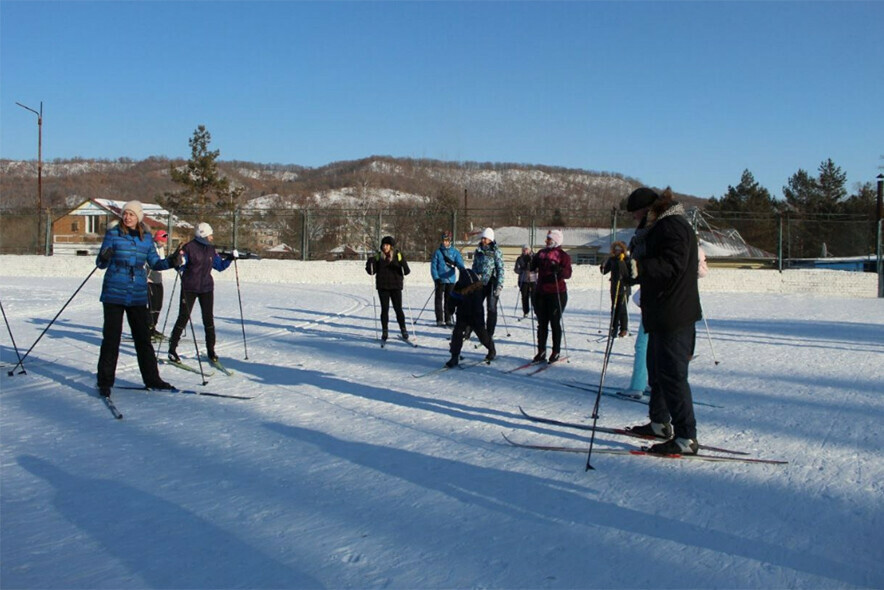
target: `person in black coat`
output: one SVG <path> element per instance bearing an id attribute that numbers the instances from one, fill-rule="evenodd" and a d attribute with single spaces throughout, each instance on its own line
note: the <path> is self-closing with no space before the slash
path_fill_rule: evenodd
<path id="1" fill-rule="evenodd" d="M 406 326 L 405 316 L 402 306 L 402 293 L 404 286 L 404 276 L 410 274 L 410 269 L 406 260 L 401 251 L 395 248 L 396 243 L 393 237 L 385 236 L 381 243 L 381 249 L 366 260 L 365 270 L 370 275 L 376 275 L 375 283 L 381 305 L 382 340 L 386 341 L 388 337 L 389 307 L 392 302 L 397 321 L 403 339 L 408 340 L 409 336 Z"/>
<path id="2" fill-rule="evenodd" d="M 465 334 L 470 330 L 475 332 L 481 344 L 489 350 L 484 361 L 489 362 L 496 358 L 496 352 L 494 343 L 485 326 L 483 284 L 480 276 L 473 270 L 463 268 L 452 292 L 452 302 L 455 310 L 456 320 L 451 339 L 450 346 L 451 358 L 445 365 L 450 368 L 458 365 Z"/>
<path id="3" fill-rule="evenodd" d="M 688 381 L 688 364 L 694 353 L 696 332 L 695 323 L 702 318 L 697 282 L 698 248 L 696 234 L 685 216 L 683 207 L 674 201 L 670 188 L 660 195 L 648 188 L 639 188 L 627 200 L 627 209 L 638 218 L 646 214 L 648 228 L 644 241 L 643 256 L 630 260 L 631 280 L 641 285 L 643 327 L 649 336 L 647 359 L 650 385 L 652 389 L 649 406 L 649 424 L 632 428 L 632 431 L 671 439 L 651 447 L 651 452 L 662 454 L 696 454 L 699 447 L 690 385 Z"/>
<path id="4" fill-rule="evenodd" d="M 518 285 L 520 292 L 523 314 L 526 319 L 530 311 L 531 302 L 533 298 L 536 281 L 536 272 L 531 272 L 531 265 L 534 254 L 530 246 L 526 244 L 522 248 L 522 253 L 515 262 L 514 272 L 518 278 Z"/>
<path id="5" fill-rule="evenodd" d="M 611 333 L 620 337 L 628 336 L 628 314 L 627 305 L 630 293 L 628 269 L 629 259 L 626 253 L 626 244 L 621 241 L 617 241 L 612 244 L 610 257 L 600 266 L 602 274 L 610 274 L 610 292 L 612 304 L 612 314 Z"/>

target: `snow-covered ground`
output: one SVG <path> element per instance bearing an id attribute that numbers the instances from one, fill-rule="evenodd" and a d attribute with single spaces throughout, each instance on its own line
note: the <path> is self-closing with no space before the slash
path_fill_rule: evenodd
<path id="1" fill-rule="evenodd" d="M 884 587 L 884 459 L 880 444 L 884 414 L 884 311 L 881 299 L 713 292 L 703 295 L 709 330 L 700 322 L 691 379 L 697 401 L 697 408 L 700 442 L 790 461 L 784 466 L 707 463 L 596 454 L 587 473 L 584 456 L 513 448 L 500 435 L 523 441 L 587 446 L 587 433 L 526 422 L 517 408 L 587 423 L 596 394 L 565 386 L 569 381 L 598 386 L 605 342 L 597 341 L 607 322 L 607 293 L 584 285 L 572 290 L 565 316 L 569 361 L 532 377 L 503 373 L 532 355 L 532 325 L 513 316 L 517 290 L 507 287 L 497 335 L 500 358 L 493 364 L 413 378 L 440 365 L 448 356 L 445 330 L 428 326 L 432 310 L 423 311 L 415 331 L 418 349 L 397 340 L 379 348 L 370 283 L 324 285 L 241 281 L 242 324 L 236 283 L 223 276 L 216 288 L 217 350 L 234 375 L 213 374 L 204 388 L 198 375 L 161 365 L 161 375 L 179 387 L 255 397 L 250 401 L 116 389 L 113 398 L 126 418 L 115 421 L 94 392 L 96 362 L 101 336 L 100 276 L 85 285 L 25 360 L 26 375 L 6 375 L 16 357 L 5 325 L 0 336 L 0 443 L 0 562 L 0 587 L 7 588 L 805 588 Z M 81 283 L 83 276 L 2 276 L 0 297 L 19 351 L 25 352 Z M 646 406 L 602 396 L 599 425 L 614 427 L 643 422 Z M 631 370 L 633 338 L 616 340 L 605 383 L 625 386 Z M 123 342 L 117 384 L 140 385 L 132 344 Z M 412 317 L 417 317 L 431 289 L 415 279 L 407 293 Z M 631 439 L 598 433 L 595 448 L 631 448 Z M 195 364 L 193 342 L 185 339 L 179 349 Z M 194 313 L 200 346 L 204 346 L 198 313 Z M 485 354 L 468 346 L 468 361 Z"/>

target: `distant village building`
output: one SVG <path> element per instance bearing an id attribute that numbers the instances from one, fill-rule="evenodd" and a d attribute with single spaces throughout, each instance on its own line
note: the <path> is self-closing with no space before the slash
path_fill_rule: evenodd
<path id="1" fill-rule="evenodd" d="M 105 199 L 87 199 L 62 216 L 52 221 L 52 254 L 60 255 L 95 256 L 98 252 L 108 226 L 112 221 L 121 219 L 122 208 L 127 201 L 120 201 Z M 194 225 L 180 220 L 158 205 L 150 203 L 142 203 L 144 211 L 144 223 L 153 233 L 160 229 L 170 230 L 170 245 L 190 239 Z"/>

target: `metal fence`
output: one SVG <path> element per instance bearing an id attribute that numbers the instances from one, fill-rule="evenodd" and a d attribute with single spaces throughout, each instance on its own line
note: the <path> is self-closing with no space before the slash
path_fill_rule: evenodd
<path id="1" fill-rule="evenodd" d="M 485 227 L 513 226 L 527 228 L 532 237 L 551 227 L 605 228 L 614 231 L 634 227 L 632 215 L 622 210 L 526 209 L 507 208 L 443 211 L 430 208 L 394 207 L 383 209 L 248 209 L 198 216 L 190 211 L 176 211 L 162 222 L 171 229 L 177 219 L 195 224 L 199 221 L 208 221 L 214 227 L 216 245 L 260 252 L 262 256 L 303 260 L 359 258 L 377 248 L 383 235 L 393 235 L 412 260 L 428 259 L 438 245 L 440 231 L 450 231 L 460 243 L 471 233 Z M 690 213 L 694 224 L 705 240 L 747 245 L 743 257 L 785 268 L 799 264 L 802 260 L 838 257 L 873 257 L 866 270 L 875 271 L 880 263 L 881 223 L 870 216 L 727 213 L 707 214 L 694 208 Z M 67 214 L 67 210 L 46 210 L 40 215 L 31 210 L 0 209 L 0 254 L 54 254 L 59 244 L 52 225 Z M 95 244 L 100 243 L 108 218 L 90 238 Z"/>

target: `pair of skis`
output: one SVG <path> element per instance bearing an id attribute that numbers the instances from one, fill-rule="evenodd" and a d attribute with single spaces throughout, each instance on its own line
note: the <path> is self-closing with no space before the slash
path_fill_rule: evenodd
<path id="1" fill-rule="evenodd" d="M 636 398 L 622 393 L 622 388 L 615 388 L 608 386 L 603 386 L 602 391 L 602 395 L 626 401 L 648 405 L 650 400 L 649 396 L 644 395 L 640 398 Z M 588 385 L 572 382 L 563 382 L 560 383 L 567 387 L 591 392 L 594 393 L 598 392 L 598 386 L 592 385 Z M 692 404 L 721 409 L 725 407 L 724 406 L 694 399 Z"/>
<path id="2" fill-rule="evenodd" d="M 664 455 L 650 452 L 646 446 L 639 449 L 619 449 L 597 448 L 592 451 L 595 453 L 621 455 L 644 456 L 648 457 L 693 460 L 712 462 L 729 462 L 752 463 L 780 465 L 789 463 L 786 461 L 749 457 L 747 452 L 704 445 L 700 445 L 700 449 L 708 452 L 693 455 L 687 454 L 680 454 Z M 547 451 L 577 453 L 587 453 L 587 447 L 547 445 L 522 443 L 510 439 L 504 433 L 503 437 L 508 444 L 516 447 Z M 528 414 L 519 406 L 520 413 L 527 419 L 534 422 L 590 431 L 594 429 L 591 425 L 570 422 Z M 595 426 L 594 431 L 610 434 L 620 435 L 649 440 L 665 440 L 657 437 L 639 434 L 625 428 L 610 428 Z"/>
<path id="3" fill-rule="evenodd" d="M 503 372 L 508 374 L 534 367 L 536 367 L 534 370 L 521 374 L 525 376 L 532 376 L 542 372 L 559 363 L 568 359 L 565 355 L 554 362 L 540 361 L 532 361 Z"/>
<path id="4" fill-rule="evenodd" d="M 205 373 L 185 363 L 178 361 L 174 361 L 170 359 L 161 359 L 161 362 L 180 369 L 207 377 L 214 375 L 213 372 Z M 232 376 L 234 372 L 228 369 L 218 360 L 207 359 L 207 362 L 213 367 L 228 376 Z"/>
<path id="5" fill-rule="evenodd" d="M 173 388 L 171 389 L 161 389 L 149 388 L 145 386 L 119 386 L 115 388 L 117 389 L 143 391 L 148 392 L 167 393 L 193 395 L 197 395 L 240 400 L 248 400 L 253 398 L 250 396 L 243 396 L 231 394 L 224 394 L 206 391 Z M 108 409 L 116 419 L 122 419 L 123 415 L 110 397 L 101 396 L 101 398 Z"/>
<path id="6" fill-rule="evenodd" d="M 411 375 L 415 378 L 422 378 L 447 371 L 454 368 L 466 369 L 483 364 L 490 364 L 490 361 L 486 361 L 484 358 L 477 361 L 465 363 L 460 363 L 451 368 L 446 365 L 423 373 L 414 373 Z"/>

